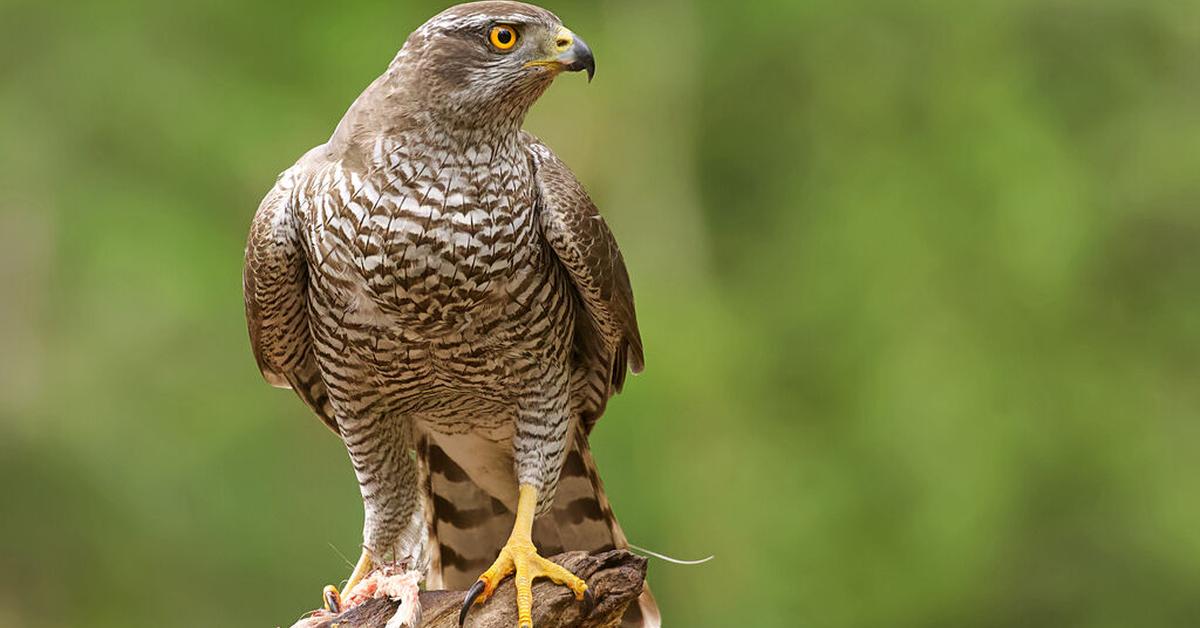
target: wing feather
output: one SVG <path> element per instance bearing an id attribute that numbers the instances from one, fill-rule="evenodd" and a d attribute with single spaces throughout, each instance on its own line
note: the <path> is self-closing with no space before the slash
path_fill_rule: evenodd
<path id="1" fill-rule="evenodd" d="M 644 368 L 644 356 L 628 273 L 616 240 L 594 204 L 572 172 L 549 148 L 527 132 L 524 137 L 534 165 L 539 194 L 539 218 L 542 234 L 571 279 L 584 315 L 577 318 L 575 340 L 576 366 L 583 371 L 577 386 L 588 401 L 582 409 L 586 428 L 590 429 L 603 411 L 606 400 L 621 389 L 628 369 L 637 374 Z"/>
<path id="2" fill-rule="evenodd" d="M 292 195 L 298 176 L 298 166 L 284 172 L 259 206 L 253 221 L 247 243 L 243 276 L 244 299 L 248 330 L 254 354 L 263 377 L 273 386 L 292 389 L 336 433 L 338 429 L 330 406 L 326 389 L 312 351 L 307 309 L 308 268 L 300 238 L 300 224 L 293 212 Z"/>

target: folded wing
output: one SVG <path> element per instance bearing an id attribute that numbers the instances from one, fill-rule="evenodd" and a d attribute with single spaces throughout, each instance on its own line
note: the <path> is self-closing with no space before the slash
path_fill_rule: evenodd
<path id="1" fill-rule="evenodd" d="M 535 168 L 535 175 L 540 195 L 538 213 L 543 235 L 572 281 L 583 316 L 577 316 L 574 347 L 576 375 L 575 386 L 585 427 L 589 430 L 599 418 L 609 397 L 621 390 L 627 371 L 640 372 L 644 366 L 643 346 L 638 329 L 631 286 L 624 261 L 614 237 L 585 190 L 567 166 L 546 146 L 531 134 L 523 134 Z"/>
<path id="2" fill-rule="evenodd" d="M 337 434 L 338 429 L 329 404 L 327 393 L 313 354 L 307 309 L 308 268 L 300 238 L 300 226 L 293 211 L 292 194 L 298 175 L 296 166 L 281 175 L 256 212 L 247 243 L 243 279 L 246 318 L 253 351 L 263 377 L 274 386 L 292 389 Z"/>

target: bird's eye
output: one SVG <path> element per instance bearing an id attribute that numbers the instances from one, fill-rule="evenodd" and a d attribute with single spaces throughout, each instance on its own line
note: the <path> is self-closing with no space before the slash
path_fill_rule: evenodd
<path id="1" fill-rule="evenodd" d="M 516 30 L 514 27 L 506 25 L 498 25 L 492 27 L 489 34 L 490 43 L 498 50 L 503 51 L 508 51 L 514 47 L 518 38 Z"/>

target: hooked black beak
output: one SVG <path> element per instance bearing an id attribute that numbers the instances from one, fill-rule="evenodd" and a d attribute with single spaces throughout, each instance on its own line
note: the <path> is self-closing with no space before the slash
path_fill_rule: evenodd
<path id="1" fill-rule="evenodd" d="M 595 71 L 595 63 L 593 54 L 589 46 L 580 38 L 564 28 L 558 33 L 555 44 L 559 54 L 555 59 L 564 70 L 571 71 L 586 70 L 589 82 L 591 81 Z"/>

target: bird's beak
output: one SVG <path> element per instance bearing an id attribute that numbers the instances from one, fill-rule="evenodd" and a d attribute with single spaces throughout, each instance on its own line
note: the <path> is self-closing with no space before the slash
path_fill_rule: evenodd
<path id="1" fill-rule="evenodd" d="M 564 27 L 560 27 L 555 36 L 553 44 L 555 54 L 549 59 L 531 62 L 526 65 L 535 65 L 550 66 L 560 71 L 575 71 L 586 70 L 589 83 L 595 73 L 595 64 L 593 54 L 589 46 L 579 37 Z"/>
<path id="2" fill-rule="evenodd" d="M 559 54 L 556 60 L 562 64 L 563 69 L 570 71 L 586 70 L 589 82 L 591 81 L 595 71 L 595 63 L 592 51 L 584 40 L 565 28 L 561 28 L 556 37 L 555 46 Z"/>

